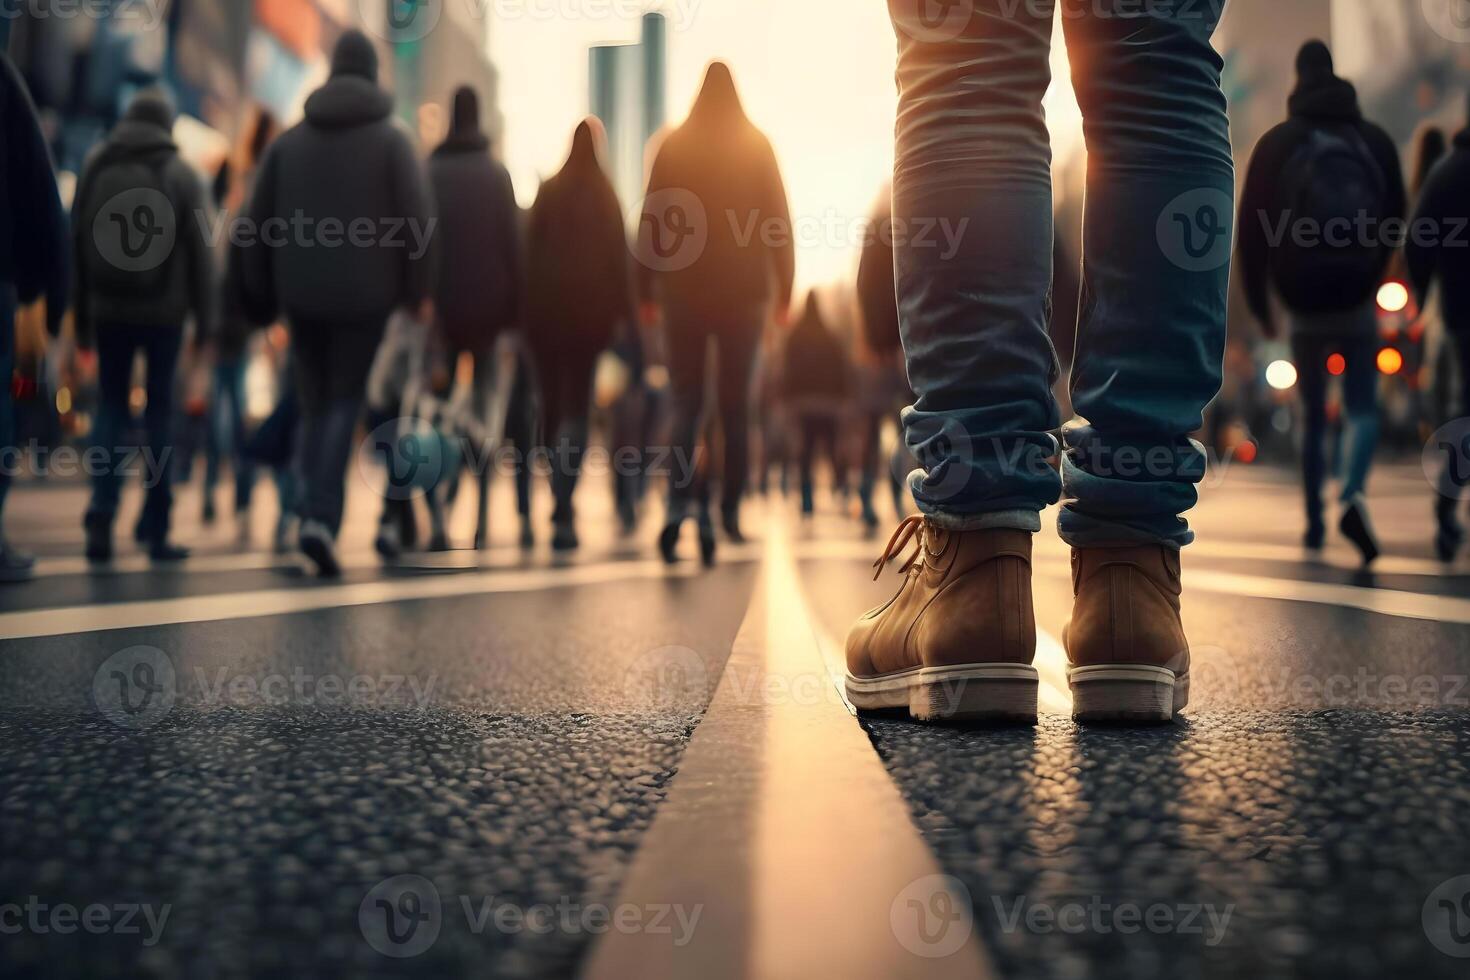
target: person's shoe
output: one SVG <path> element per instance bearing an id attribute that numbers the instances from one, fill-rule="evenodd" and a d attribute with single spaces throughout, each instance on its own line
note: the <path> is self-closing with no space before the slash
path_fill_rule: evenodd
<path id="1" fill-rule="evenodd" d="M 551 546 L 554 551 L 566 553 L 575 550 L 580 546 L 574 523 L 568 519 L 554 523 Z"/>
<path id="2" fill-rule="evenodd" d="M 861 522 L 868 531 L 875 531 L 879 524 L 879 519 L 873 504 L 871 492 L 860 493 L 861 505 Z"/>
<path id="3" fill-rule="evenodd" d="M 704 567 L 709 568 L 714 567 L 717 549 L 717 541 L 714 527 L 712 523 L 705 521 L 701 521 L 698 526 L 698 531 L 701 562 Z"/>
<path id="4" fill-rule="evenodd" d="M 1342 534 L 1359 549 L 1365 568 L 1373 563 L 1379 555 L 1379 547 L 1364 500 L 1359 494 L 1346 502 L 1339 521 L 1339 528 Z"/>
<path id="5" fill-rule="evenodd" d="M 302 553 L 316 565 L 319 575 L 324 578 L 340 576 L 341 570 L 332 535 L 326 526 L 315 520 L 303 520 L 299 534 L 299 546 Z"/>
<path id="6" fill-rule="evenodd" d="M 658 544 L 659 551 L 665 563 L 669 565 L 678 564 L 677 548 L 681 527 L 681 523 L 671 523 L 666 525 L 660 534 Z"/>
<path id="7" fill-rule="evenodd" d="M 810 485 L 803 485 L 801 489 L 801 510 L 804 517 L 811 517 L 814 513 L 814 488 Z"/>
<path id="8" fill-rule="evenodd" d="M 1013 529 L 954 531 L 941 528 L 916 515 L 901 522 L 875 567 L 879 572 L 912 542 L 917 548 L 901 568 L 903 581 L 895 598 L 862 616 L 847 636 L 845 689 L 852 706 L 865 711 L 898 709 L 921 721 L 1036 722 L 1039 675 L 1033 665 L 1036 637 L 1031 580 L 1032 533 Z"/>
<path id="9" fill-rule="evenodd" d="M 726 539 L 733 544 L 744 544 L 747 540 L 740 526 L 739 517 L 739 508 L 726 508 L 722 510 L 722 526 Z"/>
<path id="10" fill-rule="evenodd" d="M 396 521 L 390 517 L 380 522 L 377 534 L 374 541 L 374 549 L 383 560 L 389 562 L 396 561 L 402 554 L 401 540 L 399 535 L 400 529 Z"/>
<path id="11" fill-rule="evenodd" d="M 204 498 L 201 518 L 204 525 L 207 526 L 213 525 L 217 519 L 217 514 L 215 502 L 212 495 L 206 494 Z"/>
<path id="12" fill-rule="evenodd" d="M 397 501 L 398 518 L 400 523 L 399 532 L 400 540 L 404 549 L 411 550 L 417 546 L 419 536 L 418 524 L 412 501 L 408 500 Z"/>
<path id="13" fill-rule="evenodd" d="M 1304 535 L 1303 544 L 1306 549 L 1312 551 L 1320 551 L 1325 547 L 1326 531 L 1326 525 L 1319 519 L 1309 520 L 1308 528 Z"/>
<path id="14" fill-rule="evenodd" d="M 27 581 L 34 577 L 35 557 L 15 548 L 0 537 L 0 583 L 15 583 Z"/>
<path id="15" fill-rule="evenodd" d="M 282 512 L 278 518 L 273 535 L 273 549 L 276 554 L 283 555 L 291 551 L 291 534 L 293 519 L 291 512 Z"/>
<path id="16" fill-rule="evenodd" d="M 113 556 L 113 522 L 109 516 L 101 514 L 88 514 L 84 519 L 85 543 L 85 557 L 90 563 L 99 564 L 110 562 Z"/>
<path id="17" fill-rule="evenodd" d="M 431 534 L 428 546 L 428 551 L 432 553 L 443 553 L 452 550 L 446 533 L 441 529 L 435 529 Z"/>
<path id="18" fill-rule="evenodd" d="M 1073 717 L 1080 722 L 1169 723 L 1188 703 L 1190 655 L 1180 613 L 1180 551 L 1160 545 L 1073 549 L 1074 612 L 1062 635 L 1069 661 L 1068 677 L 1074 700 Z"/>
<path id="19" fill-rule="evenodd" d="M 1453 562 L 1464 541 L 1464 531 L 1456 518 L 1457 500 L 1441 496 L 1436 501 L 1435 512 L 1437 529 L 1435 541 L 1435 550 L 1440 561 L 1447 563 Z"/>
<path id="20" fill-rule="evenodd" d="M 187 560 L 190 555 L 190 549 L 170 543 L 166 538 L 160 538 L 151 543 L 148 550 L 149 557 L 152 562 L 158 564 L 168 564 L 177 563 Z"/>
<path id="21" fill-rule="evenodd" d="M 524 551 L 532 550 L 535 546 L 536 539 L 532 519 L 528 516 L 522 516 L 519 539 L 520 548 Z"/>

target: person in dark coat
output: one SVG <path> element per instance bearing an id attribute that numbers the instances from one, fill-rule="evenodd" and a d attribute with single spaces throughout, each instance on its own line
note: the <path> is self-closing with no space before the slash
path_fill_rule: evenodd
<path id="1" fill-rule="evenodd" d="M 803 514 L 810 516 L 814 510 L 814 468 L 818 454 L 825 456 L 835 477 L 840 481 L 839 442 L 839 423 L 850 388 L 848 359 L 842 345 L 829 328 L 822 314 L 816 295 L 814 291 L 808 295 L 804 312 L 786 338 L 783 362 L 782 393 L 796 429 Z"/>
<path id="2" fill-rule="evenodd" d="M 1403 222 L 1408 207 L 1397 146 L 1384 130 L 1363 118 L 1354 86 L 1334 73 L 1331 52 L 1321 41 L 1305 44 L 1297 57 L 1298 84 L 1289 100 L 1290 118 L 1267 133 L 1256 145 L 1243 190 L 1238 228 L 1239 265 L 1250 310 L 1268 337 L 1278 333 L 1269 298 L 1273 287 L 1291 314 L 1292 344 L 1304 409 L 1303 470 L 1308 527 L 1304 541 L 1309 548 L 1321 548 L 1325 537 L 1322 492 L 1325 477 L 1327 360 L 1334 352 L 1345 357 L 1344 405 L 1353 430 L 1341 495 L 1340 531 L 1361 550 L 1366 565 L 1379 551 L 1363 497 L 1378 437 L 1376 295 L 1396 248 L 1392 226 Z"/>
<path id="3" fill-rule="evenodd" d="M 1461 416 L 1470 415 L 1470 244 L 1465 224 L 1470 215 L 1470 125 L 1453 136 L 1450 151 L 1428 174 L 1420 191 L 1406 248 L 1406 259 L 1412 285 L 1421 310 L 1427 305 L 1436 286 L 1441 315 L 1450 352 L 1459 368 Z M 1439 447 L 1445 454 L 1445 464 L 1438 482 L 1436 549 L 1442 560 L 1452 561 L 1464 542 L 1464 531 L 1455 514 L 1469 479 L 1470 454 L 1454 439 Z"/>
<path id="4" fill-rule="evenodd" d="M 98 352 L 99 407 L 94 440 L 113 460 L 93 474 L 93 493 L 85 518 L 88 560 L 105 563 L 113 554 L 112 534 L 122 485 L 123 442 L 132 417 L 129 401 L 134 357 L 141 350 L 147 362 L 145 423 L 150 459 L 145 504 L 133 534 L 156 561 L 180 561 L 189 553 L 168 541 L 172 496 L 167 463 L 172 456 L 175 379 L 188 319 L 194 317 L 196 342 L 214 334 L 216 277 L 208 233 L 209 200 L 202 178 L 181 158 L 171 135 L 176 111 L 165 92 L 151 88 L 136 95 L 124 117 L 84 164 L 72 212 L 77 274 L 75 317 L 78 347 Z"/>
<path id="5" fill-rule="evenodd" d="M 427 168 L 439 218 L 434 237 L 437 277 L 434 295 L 437 319 L 434 341 L 437 377 L 449 379 L 460 356 L 467 353 L 474 362 L 475 411 L 484 419 L 495 374 L 494 354 L 499 336 L 518 325 L 522 290 L 522 244 L 520 240 L 520 213 L 509 172 L 490 155 L 491 143 L 481 127 L 479 98 L 473 89 L 463 86 L 454 93 L 450 133 L 431 155 Z M 476 536 L 477 548 L 486 541 L 486 498 L 491 468 L 489 460 L 479 460 L 480 520 Z"/>
<path id="6" fill-rule="evenodd" d="M 601 161 L 605 139 L 600 121 L 591 117 L 576 128 L 570 155 L 560 171 L 541 186 L 530 216 L 528 236 L 526 314 L 527 340 L 537 363 L 541 389 L 543 437 L 551 454 L 553 492 L 555 499 L 553 548 L 565 551 L 578 547 L 572 500 L 585 447 L 593 376 L 599 355 L 621 335 L 631 334 L 636 317 L 630 257 L 621 206 Z"/>
<path id="7" fill-rule="evenodd" d="M 783 317 L 791 304 L 795 262 L 794 237 L 785 189 L 771 144 L 745 114 L 728 67 L 717 61 L 710 65 L 701 91 L 686 121 L 664 138 L 652 165 L 639 232 L 641 297 L 662 304 L 675 404 L 675 449 L 691 459 L 704 419 L 707 350 L 712 341 L 718 346 L 717 404 L 724 445 L 721 497 L 722 524 L 730 540 L 740 541 L 739 508 L 749 469 L 748 417 L 752 369 L 765 323 L 774 308 Z M 674 561 L 680 527 L 689 514 L 693 489 L 676 477 L 671 485 L 669 514 L 659 545 L 666 560 Z M 714 536 L 701 515 L 701 546 L 707 558 L 713 558 Z"/>
<path id="8" fill-rule="evenodd" d="M 862 378 L 857 394 L 863 432 L 859 494 L 864 525 L 871 531 L 878 527 L 878 519 L 873 496 L 880 466 L 882 430 L 885 420 L 899 421 L 901 409 L 914 401 L 904 370 L 895 281 L 891 188 L 886 187 L 874 212 L 860 254 L 856 294 L 863 342 L 857 368 Z M 912 459 L 900 444 L 890 462 L 887 482 L 900 519 L 909 512 L 903 477 L 913 469 Z"/>
<path id="9" fill-rule="evenodd" d="M 15 416 L 10 379 L 17 362 L 16 309 L 45 300 L 47 329 L 54 336 L 68 307 L 71 266 L 66 221 L 59 198 L 50 156 L 29 94 L 20 75 L 7 56 L 0 52 L 0 453 L 13 449 Z M 26 580 L 33 574 L 34 558 L 9 544 L 0 525 L 0 582 Z M 8 466 L 0 466 L 0 518 L 11 477 Z"/>
<path id="10" fill-rule="evenodd" d="M 245 226 L 259 238 L 242 250 L 242 285 L 255 315 L 278 309 L 290 324 L 303 423 L 300 451 L 302 487 L 300 547 L 324 575 L 339 574 L 335 542 L 342 518 L 345 474 L 371 365 L 391 313 L 397 308 L 417 309 L 421 318 L 430 316 L 431 248 L 434 219 L 429 187 L 407 134 L 392 120 L 392 97 L 378 86 L 378 55 L 367 37 L 355 29 L 344 34 L 334 49 L 330 79 L 305 102 L 305 119 L 275 141 L 261 166 Z"/>

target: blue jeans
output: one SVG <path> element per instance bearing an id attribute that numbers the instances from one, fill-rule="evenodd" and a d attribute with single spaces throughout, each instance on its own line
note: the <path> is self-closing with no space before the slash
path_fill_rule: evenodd
<path id="1" fill-rule="evenodd" d="M 184 332 L 179 325 L 139 325 L 103 323 L 97 329 L 99 403 L 93 441 L 100 459 L 92 478 L 93 490 L 87 515 L 111 522 L 117 513 L 125 469 L 135 468 L 142 472 L 146 490 L 144 506 L 139 522 L 140 538 L 155 542 L 167 537 L 172 501 L 170 474 L 173 450 L 172 429 L 176 373 Z M 146 404 L 143 421 L 145 443 L 143 447 L 128 446 L 133 421 L 129 398 L 135 354 L 141 350 L 146 360 Z"/>
<path id="2" fill-rule="evenodd" d="M 1327 474 L 1326 464 L 1328 359 L 1334 352 L 1344 357 L 1342 403 L 1348 434 L 1340 500 L 1345 501 L 1364 492 L 1379 437 L 1379 423 L 1377 354 L 1380 347 L 1374 306 L 1345 316 L 1359 321 L 1340 332 L 1307 331 L 1298 323 L 1293 330 L 1292 349 L 1298 372 L 1298 386 L 1304 413 L 1302 463 L 1306 510 L 1309 523 L 1319 527 L 1323 521 L 1322 493 Z"/>
<path id="3" fill-rule="evenodd" d="M 248 363 L 243 355 L 235 358 L 220 360 L 213 368 L 213 397 L 210 405 L 204 488 L 205 495 L 211 495 L 218 484 L 222 460 L 229 459 L 235 482 L 235 511 L 241 512 L 249 509 L 255 477 L 254 465 L 243 452 L 246 435 L 246 374 Z"/>
<path id="4" fill-rule="evenodd" d="M 1049 49 L 1056 4 L 1051 0 L 980 0 L 952 5 L 938 20 L 924 0 L 888 0 L 901 47 L 894 193 L 896 278 L 904 346 L 917 401 L 903 413 L 907 442 L 922 467 L 910 477 L 915 500 L 931 521 L 956 529 L 1000 527 L 1040 530 L 1039 512 L 1062 497 L 1061 536 L 1073 546 L 1144 543 L 1184 546 L 1193 536 L 1181 515 L 1195 504 L 1206 461 L 1202 447 L 1190 438 L 1221 381 L 1233 215 L 1234 172 L 1219 57 L 1210 44 L 1218 12 L 1209 5 L 1125 5 L 1103 17 L 1089 4 L 1065 0 L 1064 25 L 1089 154 L 1085 216 L 1083 285 L 1071 393 L 1078 418 L 1067 426 L 1060 474 L 1047 462 L 1056 452 L 1058 362 L 1049 337 L 1053 243 L 1051 152 L 1041 101 L 1050 82 Z"/>

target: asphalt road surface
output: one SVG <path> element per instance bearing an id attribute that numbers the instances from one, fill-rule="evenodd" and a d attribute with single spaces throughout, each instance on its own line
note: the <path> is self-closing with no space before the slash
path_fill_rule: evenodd
<path id="1" fill-rule="evenodd" d="M 811 620 L 811 668 L 826 708 L 838 703 L 825 666 L 852 618 L 891 593 L 897 578 L 870 579 L 878 548 L 833 500 L 803 523 L 789 501 L 751 504 L 752 545 L 725 548 L 716 570 L 652 562 L 654 525 L 619 540 L 602 486 L 584 488 L 582 553 L 568 562 L 518 550 L 503 486 L 489 552 L 417 557 L 385 569 L 367 551 L 376 501 L 356 486 L 343 543 L 348 573 L 336 584 L 311 580 L 292 557 L 267 553 L 272 503 L 263 493 L 246 542 L 230 524 L 199 528 L 197 494 L 181 494 L 178 538 L 198 546 L 189 564 L 158 571 L 123 547 L 112 570 L 90 571 L 79 561 L 81 488 L 22 484 L 11 494 L 10 536 L 42 554 L 38 579 L 0 591 L 0 947 L 5 976 L 571 976 L 611 937 L 636 931 L 694 943 L 701 908 L 657 901 L 659 869 L 628 903 L 629 872 L 669 795 L 716 782 L 680 761 L 701 725 L 759 726 L 771 703 L 796 689 L 746 686 L 727 717 L 714 692 L 741 680 L 726 664 L 772 562 L 773 537 Z M 1036 729 L 928 728 L 885 719 L 847 719 L 906 804 L 915 830 L 959 903 L 919 907 L 958 922 L 987 969 L 1002 977 L 1466 976 L 1470 953 L 1470 563 L 1439 567 L 1429 550 L 1429 488 L 1412 467 L 1380 472 L 1372 499 L 1386 557 L 1366 576 L 1340 541 L 1315 560 L 1300 551 L 1297 497 L 1288 474 L 1239 468 L 1209 492 L 1195 519 L 1202 541 L 1185 556 L 1186 616 L 1197 662 L 1193 704 L 1178 724 L 1148 731 L 1078 727 L 1070 721 L 1057 643 L 1070 600 L 1066 553 L 1048 532 L 1039 539 L 1036 583 L 1044 716 Z M 795 843 L 824 829 L 779 819 L 796 797 L 769 790 L 767 811 Z M 940 956 L 900 928 L 906 899 L 894 894 L 892 936 L 923 960 Z M 781 753 L 751 750 L 751 768 L 780 766 Z"/>

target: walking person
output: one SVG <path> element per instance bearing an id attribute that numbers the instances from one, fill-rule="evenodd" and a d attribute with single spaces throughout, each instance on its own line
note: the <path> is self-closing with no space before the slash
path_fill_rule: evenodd
<path id="1" fill-rule="evenodd" d="M 220 327 L 212 345 L 202 520 L 206 525 L 214 522 L 216 515 L 215 494 L 223 464 L 228 463 L 234 483 L 233 507 L 237 534 L 242 541 L 248 538 L 250 508 L 256 474 L 252 459 L 243 451 L 247 440 L 246 374 L 254 325 L 241 307 L 238 284 L 228 281 L 233 264 L 228 264 L 222 294 Z M 241 214 L 247 202 L 262 158 L 279 129 L 272 114 L 264 108 L 256 109 L 244 143 L 236 157 L 237 165 L 222 167 L 225 197 L 219 202 L 228 216 Z"/>
<path id="2" fill-rule="evenodd" d="M 902 407 L 914 399 L 905 373 L 894 277 L 894 245 L 890 187 L 885 187 L 881 202 L 871 218 L 860 254 L 856 292 L 862 339 L 856 366 L 858 377 L 857 398 L 862 427 L 859 494 L 864 524 L 871 534 L 880 524 L 873 499 L 880 472 L 885 466 L 881 450 L 884 422 L 891 419 L 898 423 Z M 907 490 L 900 476 L 912 468 L 912 458 L 901 444 L 886 465 L 888 472 L 884 481 L 889 485 L 895 510 L 901 520 L 908 512 Z"/>
<path id="3" fill-rule="evenodd" d="M 969 221 L 953 252 L 935 247 L 931 236 L 895 236 L 896 283 L 902 336 L 916 401 L 904 414 L 906 439 L 921 465 L 909 480 L 921 514 L 900 523 L 877 568 L 913 544 L 896 598 L 858 621 L 847 642 L 847 694 L 859 709 L 905 707 L 918 719 L 1036 719 L 1035 621 L 1031 585 L 1032 540 L 1044 508 L 1063 497 L 1059 533 L 1073 549 L 1074 612 L 1064 636 L 1076 717 L 1083 720 L 1169 720 L 1188 700 L 1188 648 L 1179 613 L 1180 551 L 1194 536 L 1181 515 L 1195 504 L 1206 459 L 1191 435 L 1220 384 L 1234 179 L 1220 57 L 1210 45 L 1214 16 L 1153 6 L 1126 18 L 1072 8 L 1063 22 L 1089 149 L 1082 310 L 1071 388 L 1078 418 L 1065 428 L 1061 474 L 1049 465 L 1060 415 L 1051 389 L 1059 370 L 1047 330 L 1054 244 L 1050 142 L 1041 106 L 1049 79 L 1054 5 L 1015 6 L 996 0 L 958 5 L 938 24 L 904 0 L 889 0 L 899 42 L 897 141 L 893 194 L 895 226 L 912 228 L 918 220 Z"/>
<path id="4" fill-rule="evenodd" d="M 214 333 L 216 277 L 209 239 L 207 191 L 200 177 L 184 162 L 172 137 L 175 109 L 162 89 L 146 89 L 134 98 L 123 118 L 87 160 L 81 175 L 72 212 L 78 282 L 74 314 L 79 348 L 97 350 L 99 401 L 94 440 L 106 461 L 93 475 L 93 494 L 85 516 L 87 559 L 108 562 L 113 555 L 113 532 L 126 462 L 132 457 L 122 444 L 133 423 L 130 397 L 135 357 L 141 352 L 147 368 L 143 425 L 147 441 L 145 463 L 146 496 L 133 536 L 157 563 L 187 559 L 188 551 L 169 541 L 172 502 L 171 473 L 176 376 L 188 320 L 194 318 L 196 345 Z"/>
<path id="5" fill-rule="evenodd" d="M 629 338 L 637 328 L 629 248 L 621 206 L 602 164 L 606 138 L 600 122 L 591 117 L 576 128 L 569 157 L 559 172 L 541 186 L 530 216 L 528 233 L 526 319 L 528 344 L 537 365 L 541 396 L 543 441 L 550 452 L 552 489 L 555 501 L 552 547 L 563 552 L 578 548 L 573 499 L 587 442 L 593 374 L 600 354 L 620 337 Z"/>
<path id="6" fill-rule="evenodd" d="M 1305 546 L 1321 549 L 1327 533 L 1322 496 L 1326 473 L 1328 359 L 1343 357 L 1343 405 L 1351 432 L 1340 496 L 1339 530 L 1358 548 L 1366 566 L 1379 554 L 1364 495 L 1379 434 L 1377 353 L 1379 348 L 1376 296 L 1395 250 L 1389 231 L 1406 216 L 1407 201 L 1397 147 L 1385 131 L 1363 118 L 1353 84 L 1335 75 L 1331 53 L 1321 41 L 1312 41 L 1302 47 L 1297 60 L 1298 83 L 1289 101 L 1289 118 L 1263 136 L 1253 153 L 1242 195 L 1239 237 L 1239 261 L 1249 308 L 1268 338 L 1279 333 L 1269 295 L 1274 289 L 1289 313 L 1292 346 L 1304 414 L 1302 461 L 1307 523 Z"/>
<path id="7" fill-rule="evenodd" d="M 491 143 L 481 127 L 479 98 L 474 90 L 464 86 L 454 93 L 450 133 L 429 159 L 428 173 L 438 216 L 435 238 L 437 279 L 434 295 L 437 319 L 433 330 L 433 355 L 442 378 L 452 378 L 461 355 L 473 360 L 473 414 L 485 423 L 496 373 L 495 351 L 502 335 L 518 326 L 523 276 L 518 208 L 511 179 L 505 167 L 491 156 Z M 493 462 L 481 451 L 470 456 L 477 463 L 479 491 L 476 549 L 486 546 L 488 533 L 486 504 Z M 485 434 L 497 441 L 504 433 Z"/>
<path id="8" fill-rule="evenodd" d="M 1411 228 L 1427 231 L 1410 235 L 1406 248 L 1407 267 L 1420 310 L 1426 309 L 1437 296 L 1449 353 L 1458 369 L 1458 415 L 1470 417 L 1470 258 L 1462 240 L 1457 245 L 1453 232 L 1470 214 L 1470 124 L 1454 136 L 1449 154 L 1428 172 L 1418 196 Z M 1436 489 L 1436 552 L 1442 561 L 1453 561 L 1464 543 L 1465 533 L 1456 513 L 1470 479 L 1470 461 L 1461 432 L 1435 446 L 1445 457 Z"/>
<path id="9" fill-rule="evenodd" d="M 744 541 L 738 515 L 749 471 L 749 418 L 752 371 L 764 325 L 774 309 L 784 319 L 791 302 L 795 264 L 794 239 L 785 189 L 771 144 L 746 116 L 727 65 L 714 61 L 686 121 L 666 136 L 653 162 L 639 232 L 641 297 L 662 304 L 674 398 L 674 448 L 690 461 L 706 422 L 706 364 L 710 344 L 717 348 L 716 411 L 724 441 L 720 507 L 723 528 L 730 541 Z M 674 562 L 681 525 L 690 515 L 695 489 L 676 476 L 671 482 L 668 517 L 659 544 L 666 561 Z M 714 553 L 713 529 L 701 514 L 701 552 L 711 561 Z"/>
<path id="10" fill-rule="evenodd" d="M 838 451 L 840 424 L 850 386 L 849 370 L 846 352 L 825 322 L 816 295 L 813 291 L 808 296 L 804 312 L 785 340 L 782 381 L 783 400 L 793 423 L 799 447 L 798 453 L 802 514 L 809 517 L 815 510 L 815 465 L 819 454 L 827 459 L 835 485 L 841 482 L 841 463 Z"/>
<path id="11" fill-rule="evenodd" d="M 345 32 L 333 52 L 330 79 L 307 99 L 304 120 L 283 134 L 269 149 L 257 178 L 246 222 L 259 238 L 241 251 L 243 287 L 254 309 L 278 308 L 289 322 L 302 421 L 300 449 L 299 547 L 324 577 L 341 573 L 335 545 L 344 508 L 346 472 L 371 366 L 391 312 L 399 308 L 414 310 L 423 322 L 430 318 L 431 263 L 429 241 L 434 225 L 429 187 L 408 136 L 392 119 L 393 98 L 378 85 L 378 58 L 372 43 L 360 31 Z"/>
<path id="12" fill-rule="evenodd" d="M 15 408 L 10 381 L 18 364 L 39 359 L 46 343 L 46 334 L 56 335 L 69 304 L 71 264 L 65 215 L 62 210 L 49 152 L 25 83 L 8 57 L 0 50 L 0 457 L 0 545 L 0 582 L 24 581 L 34 574 L 34 558 L 9 543 L 3 531 L 4 503 L 19 455 L 15 450 Z"/>

